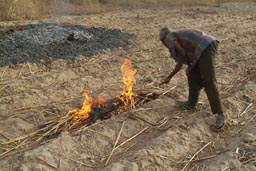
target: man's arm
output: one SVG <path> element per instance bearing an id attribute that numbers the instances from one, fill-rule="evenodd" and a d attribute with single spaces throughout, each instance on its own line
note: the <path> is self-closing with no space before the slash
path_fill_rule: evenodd
<path id="1" fill-rule="evenodd" d="M 184 49 L 177 40 L 175 41 L 173 41 L 173 45 L 178 54 L 179 54 L 183 57 L 187 58 L 188 57 Z"/>
<path id="2" fill-rule="evenodd" d="M 172 56 L 175 60 L 176 62 L 180 62 L 182 61 L 183 63 L 187 63 L 189 58 L 190 58 L 190 56 L 180 44 L 177 40 L 178 39 L 172 39 L 169 37 L 167 37 L 164 43 L 165 43 L 166 47 L 170 50 Z"/>
<path id="3" fill-rule="evenodd" d="M 183 64 L 184 63 L 180 62 L 178 63 L 177 63 L 175 67 L 168 77 L 163 81 L 159 84 L 161 85 L 164 84 L 168 84 L 172 77 L 181 70 Z"/>
<path id="4" fill-rule="evenodd" d="M 191 69 L 191 65 L 189 61 L 190 61 L 189 59 L 193 54 L 190 53 L 185 51 L 183 47 L 182 47 L 178 41 L 176 41 L 173 43 L 175 50 L 176 51 L 184 58 L 182 59 L 186 61 L 182 62 L 188 65 L 188 66 L 186 70 L 187 77 L 188 75 L 189 77 L 189 73 Z"/>

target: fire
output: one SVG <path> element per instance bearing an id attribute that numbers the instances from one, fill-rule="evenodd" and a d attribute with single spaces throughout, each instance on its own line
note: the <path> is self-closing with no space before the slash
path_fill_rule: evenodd
<path id="1" fill-rule="evenodd" d="M 132 65 L 131 61 L 127 59 L 125 59 L 123 64 L 121 68 L 122 73 L 123 77 L 123 82 L 125 85 L 122 92 L 121 91 L 121 95 L 117 97 L 122 101 L 123 101 L 124 105 L 126 106 L 133 102 L 134 93 L 133 92 L 133 86 L 136 82 L 134 76 L 136 73 L 137 72 L 136 69 L 133 68 Z"/>
<path id="2" fill-rule="evenodd" d="M 90 113 L 91 112 L 93 107 L 101 108 L 102 107 L 107 107 L 107 105 L 106 100 L 102 97 L 98 97 L 95 101 L 92 97 L 91 98 L 87 92 L 84 92 L 83 95 L 85 98 L 81 109 L 77 109 L 69 111 L 68 114 L 68 115 L 72 115 L 74 121 L 83 120 L 88 118 Z"/>
<path id="3" fill-rule="evenodd" d="M 133 90 L 133 86 L 136 82 L 134 76 L 137 71 L 132 66 L 131 60 L 125 59 L 121 69 L 123 77 L 123 82 L 125 85 L 120 95 L 116 97 L 119 101 L 121 101 L 123 106 L 128 107 L 130 103 L 131 105 L 133 102 L 134 95 Z M 83 95 L 85 98 L 81 109 L 75 109 L 68 112 L 68 116 L 73 116 L 73 121 L 85 120 L 85 119 L 89 118 L 91 111 L 92 113 L 93 108 L 104 108 L 108 107 L 107 101 L 102 97 L 98 97 L 95 101 L 92 97 L 91 98 L 87 92 L 84 92 Z M 114 104 L 117 105 L 119 104 Z"/>
<path id="4" fill-rule="evenodd" d="M 86 119 L 89 117 L 89 114 L 92 110 L 93 99 L 91 98 L 87 92 L 84 92 L 83 95 L 85 98 L 84 103 L 83 101 L 83 105 L 81 109 L 77 109 L 69 111 L 68 114 L 69 115 L 73 115 L 73 120 Z"/>

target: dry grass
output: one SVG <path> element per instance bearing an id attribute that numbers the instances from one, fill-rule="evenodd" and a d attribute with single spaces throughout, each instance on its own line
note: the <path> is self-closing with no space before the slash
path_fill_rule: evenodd
<path id="1" fill-rule="evenodd" d="M 131 7 L 148 6 L 163 5 L 163 4 L 183 6 L 184 5 L 218 5 L 223 2 L 227 2 L 229 0 L 182 0 L 178 1 L 172 0 L 0 0 L 0 21 L 13 20 L 28 19 L 32 19 L 44 16 L 48 14 L 62 14 L 71 15 L 78 14 L 99 13 L 105 11 L 106 7 L 108 10 L 110 5 L 112 10 L 114 6 L 115 7 Z M 242 1 L 247 1 L 245 0 L 239 0 Z"/>
<path id="2" fill-rule="evenodd" d="M 0 0 L 0 21 L 10 20 L 31 19 L 32 19 L 44 16 L 50 14 L 62 14 L 71 15 L 78 14 L 91 13 L 95 13 L 102 12 L 102 8 L 103 9 L 100 5 L 99 1 L 95 0 Z"/>
<path id="3" fill-rule="evenodd" d="M 22 18 L 33 18 L 34 15 L 35 17 L 35 12 L 39 11 L 38 10 L 35 5 L 32 1 L 33 0 L 26 0 L 26 2 L 24 2 L 20 0 L 11 0 L 13 1 L 7 0 L 0 0 L 1 3 L 0 8 L 0 19 L 3 20 L 10 20 Z"/>
<path id="4" fill-rule="evenodd" d="M 66 115 L 62 117 L 57 117 L 52 119 L 38 127 L 36 130 L 33 130 L 27 134 L 10 140 L 6 142 L 0 142 L 0 148 L 6 150 L 0 151 L 0 160 L 19 151 L 29 147 L 30 148 L 37 146 L 57 136 L 64 131 L 71 131 L 81 132 L 82 130 L 94 125 L 96 120 L 90 119 L 90 117 L 85 119 L 82 118 L 74 121 L 74 115 Z M 156 89 L 140 90 L 134 99 L 136 104 L 132 104 L 133 100 L 129 102 L 128 108 L 120 101 L 115 102 L 118 109 L 106 111 L 100 115 L 105 115 L 109 114 L 113 115 L 119 113 L 129 110 L 131 106 L 136 105 L 137 108 L 144 103 L 146 103 L 152 100 L 156 99 L 160 96 L 167 95 L 174 89 L 172 88 L 167 91 L 163 89 L 159 90 L 160 89 Z M 148 129 L 150 127 L 146 127 L 136 134 L 125 141 L 118 145 L 117 145 L 124 125 L 123 121 L 123 125 L 119 133 L 120 134 L 117 139 L 112 151 L 106 162 L 107 165 L 114 151 L 133 139 Z M 153 126 L 160 126 L 164 122 L 160 122 L 160 123 Z"/>

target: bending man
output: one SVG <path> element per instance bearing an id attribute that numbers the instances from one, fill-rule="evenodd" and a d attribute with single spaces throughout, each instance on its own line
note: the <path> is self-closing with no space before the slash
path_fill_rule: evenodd
<path id="1" fill-rule="evenodd" d="M 214 36 L 208 35 L 203 32 L 199 30 L 181 30 L 170 32 L 167 27 L 163 27 L 160 31 L 160 39 L 164 46 L 169 49 L 171 55 L 175 61 L 176 65 L 172 72 L 168 76 L 161 84 L 167 84 L 176 73 L 179 72 L 183 65 L 184 64 L 188 66 L 186 72 L 188 78 L 189 90 L 188 101 L 180 102 L 180 106 L 188 110 L 194 110 L 198 101 L 199 94 L 201 89 L 204 88 L 208 98 L 211 108 L 213 114 L 217 114 L 216 122 L 209 127 L 216 132 L 221 129 L 224 125 L 224 121 L 225 119 L 220 99 L 218 90 L 216 85 L 215 70 L 215 56 L 217 52 L 218 45 L 218 41 Z"/>

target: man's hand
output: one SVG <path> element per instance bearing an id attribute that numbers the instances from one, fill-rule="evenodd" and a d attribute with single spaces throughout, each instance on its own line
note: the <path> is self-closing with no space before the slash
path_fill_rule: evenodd
<path id="1" fill-rule="evenodd" d="M 168 84 L 170 82 L 171 78 L 172 77 L 168 77 L 164 79 L 159 85 Z"/>
<path id="2" fill-rule="evenodd" d="M 179 72 L 182 67 L 183 63 L 182 65 L 182 62 L 178 62 L 180 63 L 177 63 L 174 69 L 170 74 L 169 76 L 168 74 L 168 77 L 162 81 L 159 85 L 159 86 L 164 84 L 168 84 L 173 76 L 178 72 Z"/>

